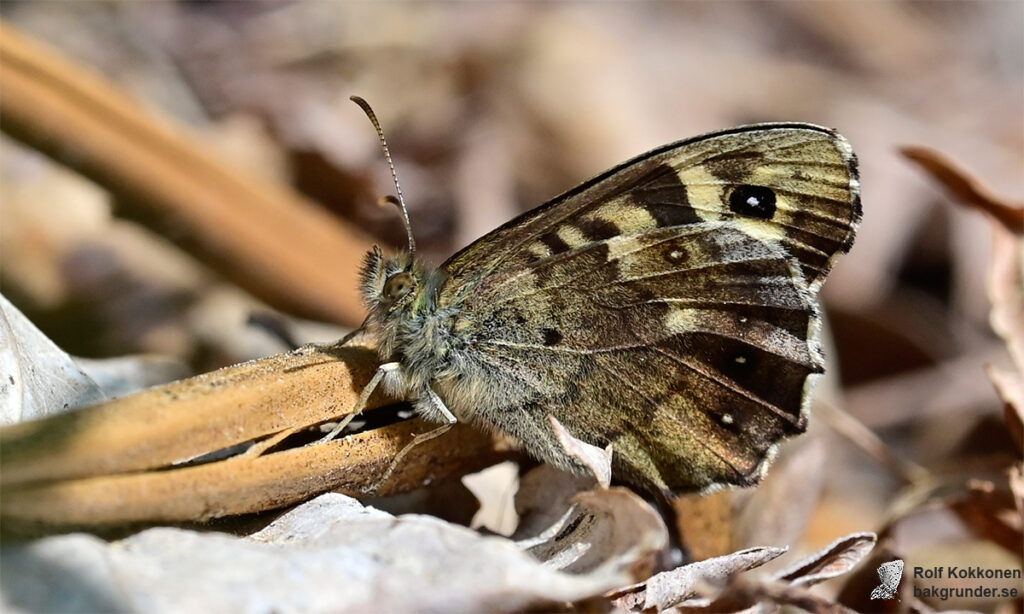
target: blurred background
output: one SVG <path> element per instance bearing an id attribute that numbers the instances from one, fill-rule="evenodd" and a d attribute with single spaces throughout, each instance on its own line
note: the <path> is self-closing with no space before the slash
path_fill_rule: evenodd
<path id="1" fill-rule="evenodd" d="M 882 530 L 908 565 L 937 562 L 1020 568 L 1020 529 L 1004 470 L 1019 457 L 985 364 L 1010 365 L 1005 344 L 989 327 L 992 223 L 977 211 L 957 206 L 940 184 L 899 152 L 900 146 L 928 146 L 957 161 L 992 192 L 1018 202 L 1024 191 L 1024 8 L 1021 2 L 686 2 L 661 4 L 274 2 L 6 2 L 0 8 L 6 26 L 65 56 L 46 70 L 73 85 L 68 114 L 49 113 L 47 95 L 28 69 L 18 87 L 7 81 L 0 120 L 0 280 L 4 294 L 62 347 L 85 358 L 150 353 L 175 356 L 198 372 L 285 350 L 276 337 L 246 323 L 251 313 L 280 313 L 299 341 L 335 339 L 361 320 L 354 275 L 364 249 L 374 242 L 398 248 L 405 242 L 399 215 L 376 201 L 394 190 L 372 128 L 348 96 L 358 94 L 373 104 L 389 140 L 419 248 L 435 264 L 492 228 L 629 157 L 670 141 L 743 123 L 780 120 L 812 122 L 836 128 L 851 141 L 861 162 L 864 220 L 852 252 L 842 259 L 822 291 L 830 326 L 829 373 L 818 396 L 868 428 L 841 427 L 825 413 L 787 464 L 785 454 L 765 488 L 788 518 L 774 536 L 815 548 L 853 530 Z M 912 489 L 937 482 L 925 506 L 893 508 Z M 8 47 L 5 69 L 12 80 L 23 57 Z M 996 602 L 955 604 L 992 610 Z M 106 102 L 119 113 L 93 111 Z M 121 107 L 121 94 L 140 106 Z"/>

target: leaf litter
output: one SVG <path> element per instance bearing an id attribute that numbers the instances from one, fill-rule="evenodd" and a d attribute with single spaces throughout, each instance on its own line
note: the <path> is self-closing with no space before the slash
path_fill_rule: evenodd
<path id="1" fill-rule="evenodd" d="M 45 538 L 26 545 L 5 547 L 0 595 L 5 606 L 25 611 L 91 611 L 105 610 L 266 612 L 341 611 L 508 612 L 588 599 L 636 579 L 633 572 L 664 545 L 664 530 L 658 517 L 638 497 L 622 490 L 583 492 L 568 523 L 573 528 L 550 537 L 551 542 L 566 541 L 585 546 L 571 555 L 540 561 L 511 540 L 486 536 L 430 516 L 411 514 L 396 517 L 339 494 L 325 494 L 284 514 L 263 529 L 246 537 L 173 528 L 153 528 L 112 543 L 81 534 Z M 69 577 L 85 588 L 72 603 L 58 587 L 69 585 Z"/>
<path id="2" fill-rule="evenodd" d="M 523 515 L 493 563 L 478 554 L 491 552 L 458 527 L 377 513 L 330 497 L 317 508 L 293 508 L 311 523 L 390 521 L 461 546 L 481 565 L 529 567 L 508 552 L 522 550 L 541 561 L 544 578 L 630 569 L 625 585 L 660 586 L 655 570 L 669 575 L 658 600 L 671 604 L 694 583 L 698 592 L 680 602 L 688 610 L 778 609 L 780 603 L 809 610 L 926 611 L 944 604 L 915 599 L 905 580 L 898 602 L 869 601 L 879 564 L 897 559 L 932 561 L 937 542 L 972 563 L 977 544 L 1014 546 L 1024 505 L 1021 446 L 1021 308 L 1019 232 L 993 233 L 994 259 L 986 270 L 983 250 L 991 231 L 980 215 L 945 207 L 941 194 L 898 158 L 894 143 L 926 141 L 979 167 L 996 182 L 1019 181 L 1020 160 L 1018 75 L 1001 72 L 1019 56 L 1019 44 L 1005 35 L 1006 9 L 990 4 L 967 13 L 955 6 L 849 5 L 842 8 L 844 20 L 887 24 L 886 32 L 840 25 L 833 7 L 797 3 L 767 6 L 756 14 L 659 7 L 633 13 L 568 6 L 453 11 L 440 6 L 328 9 L 327 4 L 298 2 L 286 6 L 151 4 L 143 11 L 32 3 L 10 6 L 4 17 L 110 74 L 145 78 L 121 81 L 153 105 L 187 118 L 218 154 L 296 187 L 386 243 L 402 239 L 394 219 L 372 204 L 389 180 L 360 116 L 348 113 L 341 91 L 385 99 L 378 110 L 390 130 L 424 252 L 440 259 L 474 237 L 592 173 L 666 139 L 760 118 L 802 118 L 838 127 L 852 139 L 861 158 L 867 214 L 854 253 L 838 267 L 823 296 L 836 334 L 829 372 L 844 375 L 827 401 L 854 419 L 841 434 L 814 431 L 827 411 L 818 411 L 802 444 L 817 444 L 788 463 L 785 449 L 763 486 L 753 492 L 719 491 L 730 524 L 715 516 L 695 530 L 716 535 L 717 573 L 698 559 L 664 572 L 655 555 L 664 527 L 652 528 L 653 509 L 615 488 L 596 489 L 594 479 L 523 464 L 515 505 Z M 366 561 L 370 583 L 356 586 L 339 573 L 317 574 L 316 561 L 337 573 L 350 567 L 317 549 L 313 539 L 334 543 L 358 560 L 372 545 L 345 541 L 333 530 L 296 529 L 296 553 L 283 536 L 247 537 L 157 528 L 113 543 L 79 534 L 4 547 L 0 588 L 5 600 L 38 585 L 61 588 L 60 610 L 148 609 L 156 601 L 134 588 L 127 606 L 119 583 L 106 594 L 114 552 L 130 551 L 143 583 L 163 599 L 181 573 L 207 587 L 183 562 L 160 558 L 178 537 L 220 567 L 205 572 L 233 586 L 239 607 L 276 600 L 282 608 L 315 609 L 317 591 L 374 586 L 382 590 L 362 605 L 374 611 L 391 604 L 386 570 Z M 258 302 L 229 285 L 192 273 L 183 289 L 158 275 L 165 267 L 136 245 L 73 251 L 68 258 L 33 258 L 35 227 L 6 215 L 4 280 L 32 316 L 114 305 L 118 316 L 87 330 L 120 340 L 117 352 L 160 351 L 180 357 L 197 372 L 266 354 L 266 339 L 248 339 L 241 323 Z M 982 209 L 1019 227 L 1019 209 L 941 154 L 919 156 L 917 162 L 959 198 L 983 198 Z M 596 609 L 610 607 L 594 586 L 552 589 L 546 594 L 511 586 L 497 609 L 564 609 L 575 598 Z M 466 523 L 476 509 L 469 496 L 436 483 L 394 506 Z M 26 179 L 22 155 L 5 142 L 4 184 L 24 187 L 26 207 L 73 202 Z M 480 586 L 467 586 L 465 597 L 443 605 L 478 610 L 497 598 Z M 278 575 L 243 566 L 213 554 L 237 546 Z M 708 45 L 708 35 L 724 27 L 747 34 L 743 47 Z M 215 142 L 230 125 L 250 144 L 237 156 Z M 787 545 L 792 554 L 738 574 L 745 560 Z M 869 542 L 863 529 L 877 529 L 882 537 L 859 568 L 847 571 Z M 608 522 L 646 528 L 646 543 L 633 543 Z M 444 575 L 422 575 L 436 583 L 423 608 L 443 602 Z M 78 404 L 73 386 L 44 411 Z M 790 557 L 804 557 L 791 567 L 792 583 L 773 570 Z M 108 267 L 140 271 L 107 286 Z M 424 546 L 422 566 L 451 560 Z M 846 570 L 812 589 L 799 583 Z M 303 598 L 276 590 L 293 579 Z M 439 36 L 434 23 L 444 23 L 442 53 L 431 42 Z M 945 90 L 922 106 L 920 91 Z M 718 84 L 693 97 L 693 82 Z M 386 557 L 397 578 L 410 571 Z M 416 549 L 385 535 L 393 549 Z M 403 96 L 370 95 L 393 90 L 401 82 Z M 787 39 L 787 54 L 777 54 L 779 36 Z M 946 56 L 986 61 L 935 62 Z M 964 608 L 991 609 L 992 603 L 967 603 Z M 636 80 L 653 75 L 654 91 Z M 998 546 L 1014 565 L 1021 556 Z M 47 215 L 51 226 L 72 216 Z M 290 562 L 275 566 L 271 550 Z M 110 244 L 124 239 L 103 229 Z"/>

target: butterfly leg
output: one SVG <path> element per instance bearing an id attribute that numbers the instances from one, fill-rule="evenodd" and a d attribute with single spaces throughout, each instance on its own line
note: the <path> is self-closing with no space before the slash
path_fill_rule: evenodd
<path id="1" fill-rule="evenodd" d="M 426 393 L 431 403 L 447 422 L 440 426 L 424 433 L 420 433 L 395 456 L 385 474 L 368 490 L 368 494 L 376 492 L 383 484 L 387 483 L 402 460 L 414 447 L 433 439 L 445 433 L 458 422 L 454 414 L 449 410 L 444 402 L 432 389 L 428 388 Z"/>
<path id="2" fill-rule="evenodd" d="M 347 415 L 336 425 L 333 430 L 316 443 L 325 443 L 334 439 L 351 421 L 354 417 L 362 412 L 365 408 L 371 395 L 386 375 L 398 370 L 401 365 L 397 362 L 381 364 L 374 375 L 362 391 L 352 412 Z"/>
<path id="3" fill-rule="evenodd" d="M 368 316 L 359 327 L 351 331 L 339 340 L 335 345 L 338 347 L 343 347 L 349 344 L 349 343 L 363 335 L 367 334 L 368 325 L 371 318 Z"/>

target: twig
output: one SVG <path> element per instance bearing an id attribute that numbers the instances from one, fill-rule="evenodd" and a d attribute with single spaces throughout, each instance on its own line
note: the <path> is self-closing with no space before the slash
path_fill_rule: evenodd
<path id="1" fill-rule="evenodd" d="M 205 152 L 202 146 L 187 136 L 186 130 L 146 110 L 106 80 L 0 23 L 0 116 L 0 130 L 84 174 L 109 190 L 123 207 L 123 212 L 156 229 L 228 278 L 274 306 L 299 315 L 356 325 L 364 312 L 356 294 L 358 256 L 370 248 L 370 240 L 289 189 L 228 166 Z"/>
<path id="2" fill-rule="evenodd" d="M 168 470 L 70 480 L 4 489 L 0 515 L 7 531 L 13 526 L 90 527 L 138 522 L 170 522 L 199 521 L 266 510 L 294 504 L 331 490 L 359 497 L 378 482 L 394 455 L 417 434 L 432 427 L 420 420 L 411 420 L 317 445 L 310 445 L 257 457 L 246 455 L 213 463 Z M 401 465 L 373 496 L 405 492 L 446 477 L 468 473 L 507 459 L 509 454 L 494 447 L 492 439 L 461 424 L 442 437 L 418 447 L 415 456 Z"/>
<path id="3" fill-rule="evenodd" d="M 198 520 L 270 509 L 297 502 L 333 488 L 358 495 L 376 484 L 394 456 L 416 433 L 431 428 L 416 419 L 349 436 L 326 444 L 309 445 L 258 455 L 244 454 L 191 466 L 179 466 L 184 461 L 287 431 L 303 429 L 347 414 L 378 363 L 374 353 L 364 349 L 305 347 L 297 351 L 231 367 L 69 413 L 0 429 L 0 521 L 17 525 L 87 526 L 123 523 Z M 427 481 L 473 471 L 510 456 L 489 437 L 465 426 L 418 448 L 376 495 L 413 490 Z M 375 408 L 384 400 L 373 395 L 368 407 Z"/>
<path id="4" fill-rule="evenodd" d="M 828 403 L 819 401 L 815 405 L 815 413 L 824 419 L 834 431 L 840 434 L 879 463 L 907 485 L 916 485 L 934 482 L 928 470 L 912 461 L 901 458 L 891 451 L 887 445 L 872 431 L 850 414 Z"/>

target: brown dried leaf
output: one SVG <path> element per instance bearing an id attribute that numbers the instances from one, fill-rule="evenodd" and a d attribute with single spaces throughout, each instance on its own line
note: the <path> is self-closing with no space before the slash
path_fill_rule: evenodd
<path id="1" fill-rule="evenodd" d="M 997 488 L 992 482 L 980 480 L 972 480 L 968 485 L 967 491 L 961 495 L 947 499 L 946 504 L 969 529 L 977 536 L 997 544 L 1012 553 L 1021 556 L 1021 546 L 1024 542 L 1021 523 L 1021 517 L 1017 512 L 1014 498 L 1011 493 Z"/>
<path id="2" fill-rule="evenodd" d="M 122 473 L 170 465 L 297 427 L 310 426 L 345 414 L 354 406 L 360 390 L 369 379 L 378 362 L 374 352 L 363 349 L 306 346 L 296 351 L 228 367 L 44 420 L 24 422 L 0 429 L 0 455 L 5 469 L 0 479 L 4 485 L 37 481 L 50 481 Z"/>
<path id="3" fill-rule="evenodd" d="M 1002 369 L 989 365 L 986 370 L 990 379 L 1004 402 L 1004 418 L 1010 435 L 1019 453 L 1024 453 L 1024 379 L 1017 373 Z"/>
<path id="4" fill-rule="evenodd" d="M 874 548 L 877 538 L 874 533 L 855 533 L 838 539 L 819 551 L 807 557 L 789 569 L 774 575 L 774 579 L 798 586 L 810 586 L 844 574 L 852 569 Z"/>
<path id="5" fill-rule="evenodd" d="M 976 208 L 988 214 L 1010 231 L 1019 235 L 1024 234 L 1024 207 L 1012 204 L 994 194 L 976 178 L 945 155 L 931 148 L 916 146 L 905 146 L 900 149 L 902 154 L 919 165 L 948 190 L 959 203 Z"/>
<path id="6" fill-rule="evenodd" d="M 419 434 L 433 427 L 421 420 L 410 420 L 349 436 L 324 444 L 304 446 L 256 456 L 245 455 L 179 468 L 19 485 L 4 485 L 0 499 L 0 519 L 7 530 L 65 530 L 76 527 L 100 527 L 123 524 L 198 521 L 275 509 L 301 502 L 326 491 L 333 490 L 359 496 L 376 486 L 396 455 Z M 508 454 L 496 451 L 492 441 L 466 425 L 458 425 L 443 437 L 418 445 L 415 456 L 411 455 L 375 493 L 382 496 L 417 489 L 446 477 L 457 476 L 509 458 Z"/>
<path id="7" fill-rule="evenodd" d="M 1009 473 L 1009 482 L 1015 505 L 1020 516 L 1024 519 L 1024 463 L 1020 463 L 1010 468 Z"/>
<path id="8" fill-rule="evenodd" d="M 1017 366 L 1020 377 L 1024 377 L 1024 240 L 1019 236 L 1014 236 L 998 225 L 994 225 L 993 253 L 988 275 L 988 290 L 992 305 L 990 316 L 990 322 L 993 329 L 1005 341 L 1008 350 Z"/>
<path id="9" fill-rule="evenodd" d="M 675 513 L 681 546 L 695 560 L 701 560 L 730 553 L 745 544 L 734 543 L 734 534 L 736 522 L 734 518 L 734 502 L 737 490 L 724 489 L 708 494 L 689 494 L 678 497 L 672 502 Z"/>

